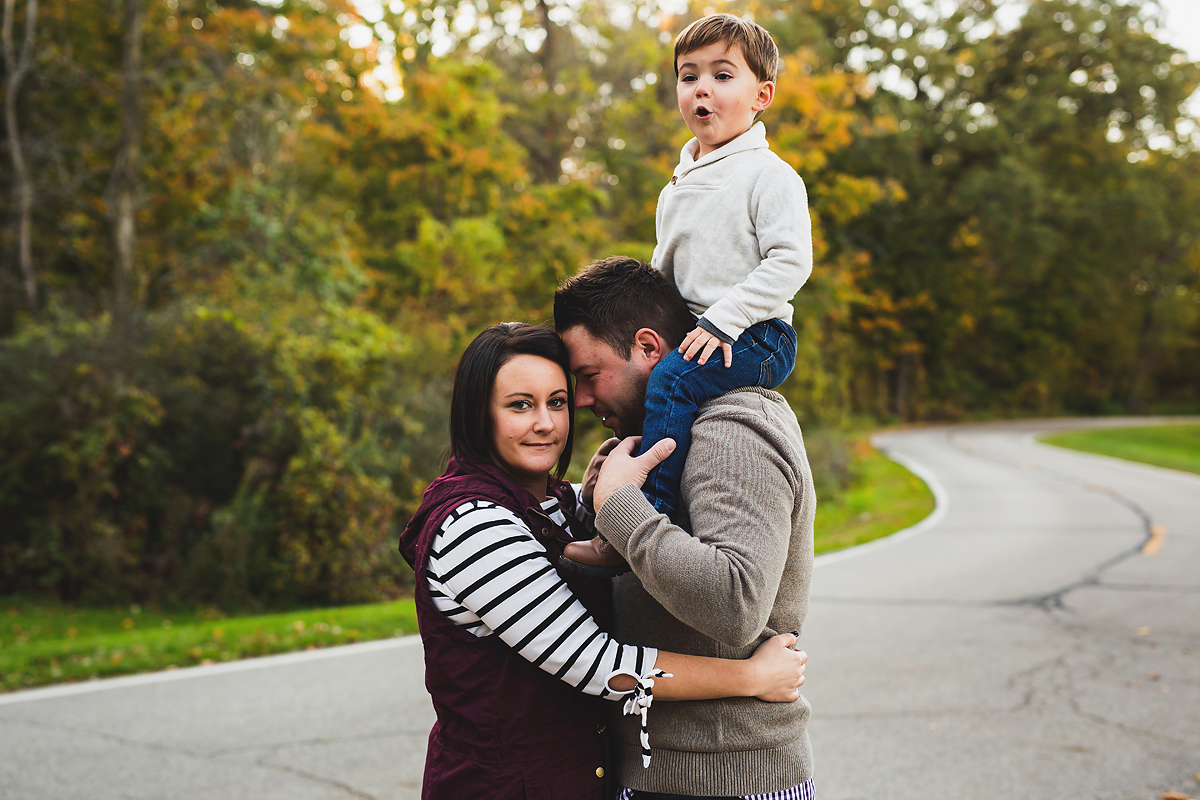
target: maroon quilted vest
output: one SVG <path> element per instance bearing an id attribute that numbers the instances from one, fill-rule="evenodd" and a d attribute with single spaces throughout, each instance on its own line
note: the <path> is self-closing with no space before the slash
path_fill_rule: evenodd
<path id="1" fill-rule="evenodd" d="M 528 800 L 607 800 L 612 794 L 603 700 L 582 693 L 525 660 L 495 635 L 479 638 L 446 618 L 435 606 L 429 594 L 426 569 L 429 550 L 441 524 L 456 506 L 473 499 L 489 500 L 516 513 L 544 546 L 554 567 L 572 535 L 552 522 L 532 494 L 496 466 L 451 460 L 446 473 L 427 487 L 420 507 L 400 537 L 400 552 L 414 568 L 416 610 L 425 653 L 426 683 L 438 717 L 429 738 L 422 793 L 423 800 L 462 800 L 473 798 Z M 601 626 L 607 629 L 610 612 L 610 581 L 582 578 L 560 570 L 560 575 Z M 570 521 L 576 505 L 571 485 L 551 479 L 550 487 Z"/>

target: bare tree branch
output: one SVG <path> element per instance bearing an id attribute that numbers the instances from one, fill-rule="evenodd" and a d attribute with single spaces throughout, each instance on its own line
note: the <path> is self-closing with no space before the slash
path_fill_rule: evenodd
<path id="1" fill-rule="evenodd" d="M 22 275 L 27 304 L 32 314 L 37 312 L 37 283 L 32 256 L 31 236 L 32 188 L 21 144 L 16 105 L 20 85 L 32 64 L 38 0 L 27 0 L 24 37 L 19 57 L 15 56 L 12 33 L 15 0 L 4 0 L 2 31 L 2 45 L 6 72 L 5 101 L 5 123 L 14 174 L 14 198 L 17 209 L 18 259 Z"/>
<path id="2" fill-rule="evenodd" d="M 123 327 L 130 321 L 134 308 L 133 287 L 136 251 L 136 196 L 140 175 L 142 115 L 141 79 L 144 12 L 141 0 L 125 0 L 123 19 L 123 73 L 120 105 L 121 139 L 114 169 L 115 183 L 114 233 L 116 252 L 113 276 L 113 316 L 116 327 Z"/>

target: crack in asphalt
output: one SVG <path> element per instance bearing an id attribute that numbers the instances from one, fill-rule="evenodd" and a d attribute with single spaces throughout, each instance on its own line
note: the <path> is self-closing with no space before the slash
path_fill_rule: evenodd
<path id="1" fill-rule="evenodd" d="M 1107 728 L 1119 731 L 1125 734 L 1188 747 L 1200 747 L 1200 741 L 1190 740 L 1152 730 L 1118 720 L 1084 709 L 1077 697 L 1076 677 L 1075 670 L 1065 655 L 1057 666 L 1062 676 L 1057 681 L 1051 678 L 1050 690 L 1055 699 L 1062 703 L 1076 716 Z M 1092 632 L 1070 624 L 1063 620 L 1053 619 L 1067 635 L 1075 639 L 1076 649 L 1080 650 L 1096 638 Z"/>
<path id="2" fill-rule="evenodd" d="M 246 754 L 262 751 L 276 751 L 281 749 L 382 740 L 416 735 L 423 738 L 427 736 L 427 730 L 400 729 L 337 737 L 315 737 L 307 739 L 255 744 L 250 744 L 210 751 L 207 754 L 215 757 L 227 755 Z"/>
<path id="3" fill-rule="evenodd" d="M 1052 470 L 1026 459 L 1010 459 L 986 454 L 979 445 L 969 445 L 960 441 L 958 433 L 948 432 L 945 437 L 949 445 L 967 456 L 1021 471 L 1035 471 L 1041 473 L 1049 480 L 1102 495 L 1126 508 L 1141 520 L 1145 536 L 1136 546 L 1121 552 L 1094 567 L 1077 580 L 1052 591 L 1000 602 L 1004 605 L 1019 606 L 1030 606 L 1049 611 L 1068 611 L 1064 598 L 1078 589 L 1099 586 L 1103 574 L 1119 564 L 1141 554 L 1144 547 L 1153 537 L 1153 520 L 1149 513 L 1137 503 L 1109 487 Z"/>
<path id="4" fill-rule="evenodd" d="M 229 755 L 249 754 L 259 751 L 275 751 L 288 748 L 382 740 L 410 735 L 426 736 L 425 730 L 401 729 L 339 737 L 323 737 L 236 746 L 213 750 L 199 751 L 147 742 L 108 732 L 25 719 L 0 716 L 0 723 L 26 726 L 59 733 L 65 733 L 102 739 L 135 748 L 169 753 L 204 759 L 220 758 Z"/>
<path id="5" fill-rule="evenodd" d="M 932 598 L 879 598 L 812 596 L 809 600 L 810 604 L 819 602 L 823 603 L 857 605 L 902 606 L 975 608 L 991 608 L 1011 605 L 1010 601 L 1001 601 L 983 600 L 979 601 Z"/>
<path id="6" fill-rule="evenodd" d="M 1143 592 L 1174 594 L 1193 594 L 1200 593 L 1200 585 L 1191 586 L 1187 585 L 1177 585 L 1165 584 L 1161 585 L 1124 583 L 1109 583 L 1101 582 L 1096 585 L 1097 588 L 1116 591 Z"/>
<path id="7" fill-rule="evenodd" d="M 286 765 L 274 764 L 260 759 L 255 762 L 258 767 L 276 770 L 339 789 L 355 797 L 363 798 L 367 800 L 377 800 L 374 795 L 357 789 L 341 781 L 325 777 Z"/>
<path id="8" fill-rule="evenodd" d="M 77 727 L 47 723 L 35 720 L 6 717 L 0 717 L 0 723 L 4 723 L 29 727 L 56 733 L 66 733 L 113 742 L 127 747 L 155 752 L 159 752 L 196 758 L 203 758 L 204 754 L 183 748 L 141 741 L 122 736 L 118 734 Z"/>
<path id="9" fill-rule="evenodd" d="M 89 729 L 18 718 L 0 717 L 0 723 L 24 726 L 56 733 L 65 733 L 107 741 L 133 749 L 168 754 L 201 760 L 215 760 L 226 756 L 265 750 L 276 752 L 285 748 L 377 740 L 418 733 L 410 730 L 390 731 L 342 737 L 329 737 L 229 748 L 203 752 L 133 739 L 117 734 Z M 283 764 L 274 763 L 259 758 L 254 761 L 255 766 L 290 773 L 302 778 L 340 789 L 355 797 L 376 800 L 375 796 L 357 789 L 339 780 L 322 776 Z"/>
<path id="10" fill-rule="evenodd" d="M 1042 603 L 1032 602 L 1027 598 L 976 601 L 944 598 L 908 598 L 829 596 L 811 596 L 810 604 L 818 603 L 894 607 L 912 606 L 918 607 L 974 608 L 1031 607 L 1047 610 Z M 1083 584 L 1071 584 L 1070 592 L 1083 587 L 1122 592 L 1139 592 L 1159 594 L 1200 594 L 1200 586 L 1110 583 L 1098 580 Z M 1060 605 L 1052 610 L 1064 610 L 1064 606 Z"/>

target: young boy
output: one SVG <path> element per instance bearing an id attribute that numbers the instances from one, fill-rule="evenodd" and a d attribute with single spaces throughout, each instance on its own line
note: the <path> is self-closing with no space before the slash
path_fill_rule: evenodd
<path id="1" fill-rule="evenodd" d="M 677 445 L 672 455 L 651 473 L 643 489 L 657 511 L 673 517 L 679 508 L 679 483 L 690 442 L 690 430 L 700 403 L 733 389 L 751 385 L 775 388 L 790 374 L 795 364 L 796 341 L 790 301 L 812 271 L 812 245 L 805 187 L 795 170 L 768 149 L 764 126 L 756 120 L 773 101 L 779 52 L 768 32 L 756 24 L 724 13 L 699 19 L 682 32 L 675 42 L 678 110 L 695 138 L 685 145 L 671 181 L 660 193 L 656 216 L 657 243 L 651 264 L 674 280 L 699 322 L 679 348 L 656 366 L 648 384 L 642 453 L 661 438 L 672 437 Z M 719 347 L 724 358 L 709 361 Z"/>
<path id="2" fill-rule="evenodd" d="M 804 184 L 794 169 L 769 150 L 764 126 L 756 121 L 773 99 L 779 52 L 769 33 L 757 24 L 724 13 L 698 19 L 680 34 L 674 45 L 678 108 L 694 138 L 685 145 L 671 181 L 660 193 L 656 214 L 657 241 L 651 265 L 673 279 L 698 321 L 681 345 L 655 367 L 648 381 L 641 453 L 663 438 L 672 437 L 677 445 L 671 456 L 650 473 L 643 490 L 657 511 L 674 518 L 679 508 L 679 485 L 699 404 L 744 385 L 775 388 L 790 374 L 795 364 L 796 342 L 790 300 L 807 279 L 812 269 L 811 227 Z M 709 360 L 719 347 L 723 358 Z"/>

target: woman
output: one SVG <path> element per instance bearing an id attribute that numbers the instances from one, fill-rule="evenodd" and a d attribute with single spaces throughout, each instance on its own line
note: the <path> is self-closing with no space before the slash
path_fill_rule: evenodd
<path id="1" fill-rule="evenodd" d="M 795 701 L 803 676 L 804 654 L 788 650 L 796 641 L 791 633 L 772 638 L 747 661 L 702 658 L 619 644 L 606 634 L 610 583 L 556 568 L 566 542 L 590 538 L 590 514 L 571 485 L 562 481 L 573 445 L 573 395 L 566 349 L 554 333 L 519 322 L 490 326 L 469 345 L 457 369 L 451 404 L 451 460 L 446 472 L 427 489 L 420 507 L 401 536 L 400 551 L 416 571 L 416 606 L 426 657 L 426 682 L 439 717 L 430 735 L 422 798 L 608 798 L 604 708 L 599 699 L 634 695 L 626 713 L 649 706 L 649 686 L 659 700 L 754 696 L 773 701 Z"/>

